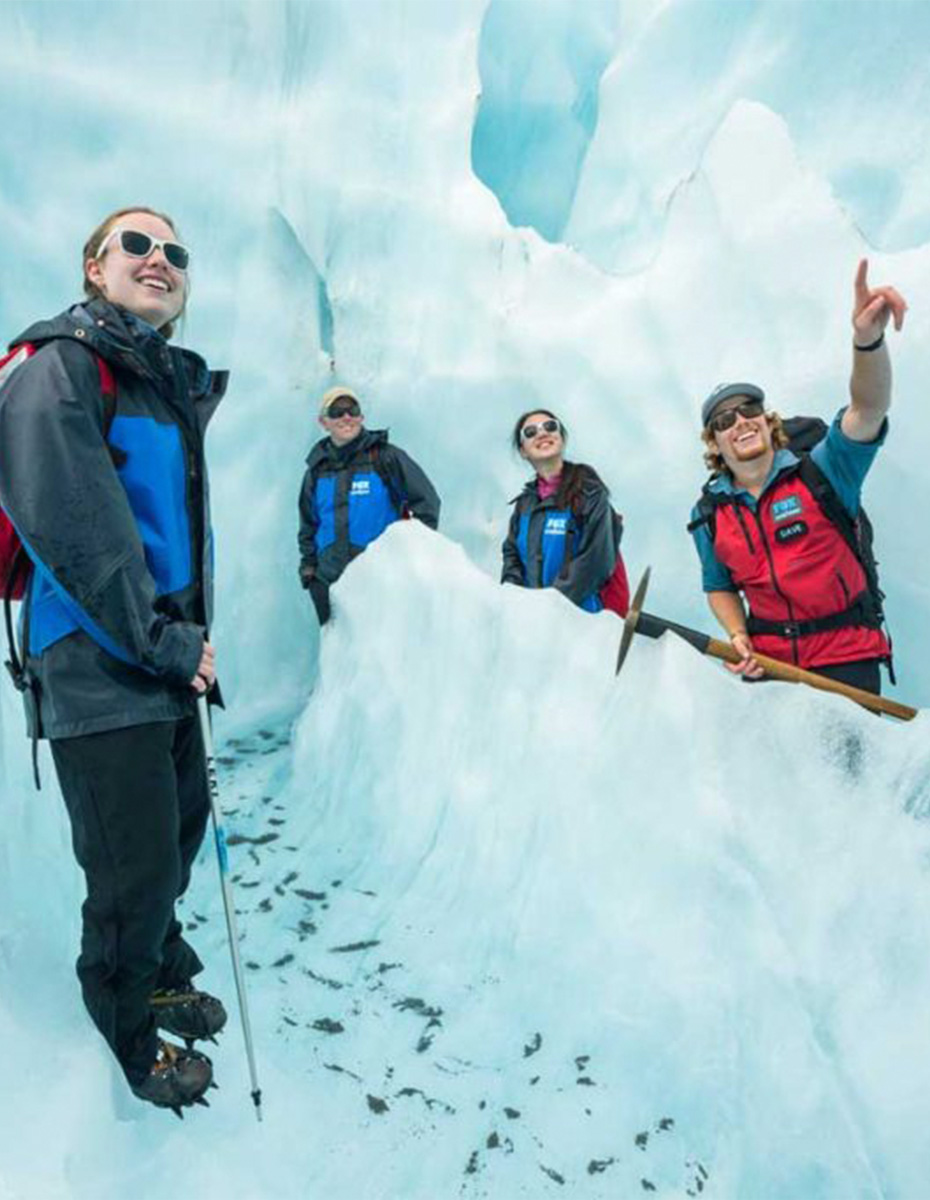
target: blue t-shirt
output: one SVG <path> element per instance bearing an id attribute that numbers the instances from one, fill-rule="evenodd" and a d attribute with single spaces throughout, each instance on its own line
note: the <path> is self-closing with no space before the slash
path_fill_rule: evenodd
<path id="1" fill-rule="evenodd" d="M 854 518 L 858 512 L 863 481 L 887 435 L 888 423 L 886 418 L 876 438 L 869 442 L 855 441 L 846 436 L 841 427 L 844 408 L 837 413 L 826 435 L 810 452 L 810 456 L 832 486 L 843 506 Z M 727 568 L 717 559 L 707 524 L 701 524 L 692 534 L 701 563 L 703 590 L 707 592 L 718 591 L 738 591 Z M 725 472 L 711 483 L 711 490 L 718 493 L 739 495 L 751 510 L 756 510 L 757 501 L 747 490 L 737 487 L 729 474 Z M 784 469 L 796 463 L 799 457 L 787 448 L 775 452 L 770 471 L 762 491 L 763 495 Z M 695 520 L 701 515 L 695 505 L 690 519 Z"/>

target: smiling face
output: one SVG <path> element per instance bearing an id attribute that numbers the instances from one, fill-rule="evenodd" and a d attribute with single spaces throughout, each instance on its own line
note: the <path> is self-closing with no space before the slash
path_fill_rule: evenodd
<path id="1" fill-rule="evenodd" d="M 733 409 L 736 418 L 734 424 L 722 432 L 713 432 L 714 441 L 727 468 L 734 477 L 739 478 L 741 466 L 766 458 L 771 459 L 774 453 L 771 427 L 765 412 L 760 412 L 758 416 L 748 417 L 742 415 L 738 410 L 739 405 L 749 403 L 751 398 L 743 396 L 733 396 L 713 410 L 716 416 Z"/>
<path id="2" fill-rule="evenodd" d="M 564 441 L 560 423 L 547 412 L 536 412 L 528 415 L 522 422 L 520 433 L 520 454 L 536 469 L 537 473 L 551 476 L 561 470 L 564 451 Z M 546 422 L 551 426 L 554 421 L 557 427 L 546 429 Z M 531 437 L 525 435 L 531 432 L 535 435 Z"/>
<path id="3" fill-rule="evenodd" d="M 359 411 L 356 416 L 346 410 L 349 406 L 342 400 L 337 400 L 330 407 L 339 415 L 333 416 L 319 416 L 319 422 L 337 447 L 346 445 L 353 440 L 361 433 L 364 422 L 364 415 Z M 353 407 L 358 408 L 357 404 Z"/>
<path id="4" fill-rule="evenodd" d="M 111 236 L 111 229 L 105 241 L 102 256 L 85 261 L 85 277 L 111 303 L 118 305 L 160 329 L 173 321 L 184 307 L 187 285 L 187 274 L 177 270 L 168 263 L 161 248 L 155 246 L 144 259 L 128 255 L 121 248 L 119 235 Z M 160 240 L 177 241 L 177 235 L 171 226 L 161 218 L 147 212 L 132 212 L 120 215 L 114 222 L 113 229 L 140 231 Z"/>

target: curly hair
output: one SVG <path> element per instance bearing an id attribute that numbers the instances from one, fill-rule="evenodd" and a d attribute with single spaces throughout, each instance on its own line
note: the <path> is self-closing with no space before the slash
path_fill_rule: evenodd
<path id="1" fill-rule="evenodd" d="M 727 470 L 723 457 L 717 446 L 714 433 L 708 426 L 702 430 L 701 439 L 704 445 L 704 463 L 713 474 L 720 474 Z M 782 420 L 778 413 L 773 411 L 768 411 L 763 414 L 771 429 L 773 450 L 777 450 L 789 447 L 789 438 L 784 428 Z"/>
<path id="2" fill-rule="evenodd" d="M 87 277 L 87 262 L 94 260 L 110 232 L 122 217 L 136 213 L 144 213 L 155 217 L 167 224 L 177 238 L 179 236 L 174 220 L 166 214 L 143 205 L 122 208 L 111 213 L 97 226 L 87 239 L 82 251 L 83 290 L 89 298 L 106 298 L 100 289 Z M 175 319 L 162 326 L 160 331 L 167 339 L 173 335 Z M 184 303 L 178 316 L 183 316 L 188 297 L 189 287 L 188 277 L 185 277 Z"/>

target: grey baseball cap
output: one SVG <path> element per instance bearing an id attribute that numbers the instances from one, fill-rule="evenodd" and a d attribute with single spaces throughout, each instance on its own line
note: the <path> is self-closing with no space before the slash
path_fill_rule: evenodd
<path id="1" fill-rule="evenodd" d="M 714 389 L 703 403 L 701 412 L 702 418 L 702 425 L 706 428 L 718 405 L 728 399 L 738 396 L 744 396 L 764 404 L 765 398 L 763 390 L 756 385 L 744 382 L 736 382 L 734 383 L 720 384 Z"/>

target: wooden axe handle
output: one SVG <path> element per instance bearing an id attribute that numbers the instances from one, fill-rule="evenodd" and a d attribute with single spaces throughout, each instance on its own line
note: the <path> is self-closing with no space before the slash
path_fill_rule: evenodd
<path id="1" fill-rule="evenodd" d="M 842 695 L 875 712 L 888 714 L 903 720 L 910 720 L 917 716 L 917 709 L 826 677 L 754 652 L 753 656 L 769 677 L 791 683 L 802 683 L 817 689 Z M 742 661 L 742 656 L 730 643 L 709 637 L 705 653 L 710 656 L 734 664 Z"/>

